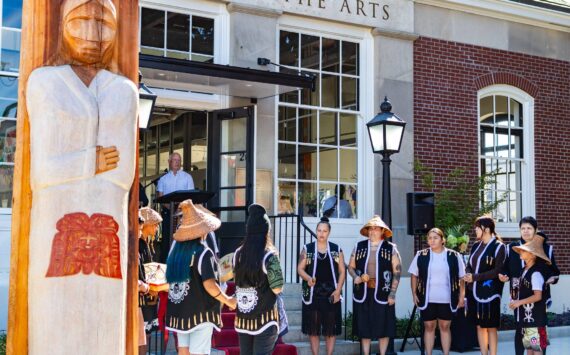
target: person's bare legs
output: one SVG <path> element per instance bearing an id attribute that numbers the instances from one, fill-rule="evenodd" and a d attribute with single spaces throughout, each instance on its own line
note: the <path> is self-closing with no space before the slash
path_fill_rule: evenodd
<path id="1" fill-rule="evenodd" d="M 386 354 L 389 342 L 389 337 L 379 338 L 379 347 L 380 353 L 381 355 L 385 355 Z"/>
<path id="2" fill-rule="evenodd" d="M 497 355 L 498 351 L 498 335 L 497 328 L 487 328 L 488 337 L 488 341 L 490 350 L 490 355 Z"/>
<path id="3" fill-rule="evenodd" d="M 370 349 L 371 339 L 363 338 L 361 340 L 361 347 L 363 355 L 369 355 Z"/>
<path id="4" fill-rule="evenodd" d="M 451 343 L 450 320 L 443 320 L 439 319 L 438 324 L 440 332 L 441 342 L 443 353 L 445 355 L 449 355 Z"/>
<path id="5" fill-rule="evenodd" d="M 313 355 L 318 355 L 319 351 L 319 336 L 309 336 L 311 351 Z"/>
<path id="6" fill-rule="evenodd" d="M 190 355 L 189 348 L 190 347 L 178 347 L 178 355 Z"/>
<path id="7" fill-rule="evenodd" d="M 432 320 L 434 321 L 425 321 L 424 324 L 424 344 L 426 355 L 432 355 L 433 348 L 434 346 L 435 338 L 436 320 Z"/>
<path id="8" fill-rule="evenodd" d="M 331 355 L 333 354 L 336 338 L 335 336 L 328 336 L 330 337 L 326 337 L 326 351 L 327 355 Z"/>
<path id="9" fill-rule="evenodd" d="M 146 354 L 147 350 L 147 346 L 146 345 L 143 345 L 139 346 L 139 355 L 143 355 Z"/>
<path id="10" fill-rule="evenodd" d="M 477 334 L 481 355 L 488 355 L 489 351 L 489 339 L 488 335 L 487 328 L 482 328 L 479 326 L 477 326 Z"/>

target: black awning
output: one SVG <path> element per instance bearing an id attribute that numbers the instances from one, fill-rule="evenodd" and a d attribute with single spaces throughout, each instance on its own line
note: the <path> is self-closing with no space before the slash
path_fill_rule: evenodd
<path id="1" fill-rule="evenodd" d="M 258 99 L 272 96 L 295 90 L 308 88 L 314 90 L 315 84 L 313 75 L 303 73 L 299 75 L 232 66 L 170 58 L 139 54 L 139 65 L 145 79 L 158 80 L 199 85 L 201 88 L 205 88 L 208 93 L 240 97 L 258 98 Z"/>

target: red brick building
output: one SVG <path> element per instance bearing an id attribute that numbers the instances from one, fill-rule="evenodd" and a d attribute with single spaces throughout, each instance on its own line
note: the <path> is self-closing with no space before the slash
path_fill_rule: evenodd
<path id="1" fill-rule="evenodd" d="M 570 213 L 570 75 L 570 56 L 556 55 L 551 43 L 540 41 L 538 35 L 529 35 L 528 47 L 515 50 L 508 50 L 421 35 L 414 43 L 414 156 L 435 173 L 435 190 L 450 184 L 444 177 L 454 168 L 461 167 L 474 176 L 486 171 L 498 171 L 498 182 L 482 195 L 489 199 L 506 192 L 508 201 L 500 205 L 495 215 L 505 234 L 509 236 L 516 232 L 517 222 L 523 215 L 535 215 L 539 223 L 539 228 L 546 232 L 555 248 L 558 263 L 563 273 L 570 273 L 570 250 L 566 247 L 570 238 L 566 224 Z M 524 1 L 539 6 L 550 6 L 555 2 Z M 424 189 L 417 175 L 414 188 L 418 191 Z M 568 12 L 570 8 L 558 7 L 557 11 Z M 568 38 L 568 32 L 563 37 Z"/>

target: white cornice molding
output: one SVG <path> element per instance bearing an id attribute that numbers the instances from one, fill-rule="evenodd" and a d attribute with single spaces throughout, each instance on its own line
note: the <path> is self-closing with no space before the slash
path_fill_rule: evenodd
<path id="1" fill-rule="evenodd" d="M 415 3 L 422 4 L 470 13 L 509 21 L 531 25 L 563 32 L 570 32 L 570 15 L 557 11 L 514 2 L 506 0 L 414 0 Z"/>
<path id="2" fill-rule="evenodd" d="M 372 30 L 372 34 L 374 37 L 379 36 L 405 40 L 411 41 L 415 41 L 419 36 L 418 34 L 409 32 L 399 31 L 395 31 L 382 28 L 375 28 Z"/>
<path id="3" fill-rule="evenodd" d="M 280 17 L 283 13 L 282 11 L 278 10 L 265 8 L 233 2 L 227 4 L 227 9 L 229 13 L 237 12 L 249 14 L 259 16 L 271 18 L 276 18 Z"/>

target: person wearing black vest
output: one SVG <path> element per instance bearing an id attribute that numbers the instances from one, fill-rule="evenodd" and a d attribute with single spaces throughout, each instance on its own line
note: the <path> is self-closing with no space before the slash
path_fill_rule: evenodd
<path id="1" fill-rule="evenodd" d="M 341 334 L 342 329 L 341 304 L 341 294 L 346 272 L 343 252 L 338 245 L 328 241 L 331 230 L 331 226 L 327 217 L 322 217 L 317 226 L 317 241 L 305 245 L 301 253 L 297 269 L 299 276 L 303 279 L 302 286 L 302 332 L 309 336 L 313 355 L 317 355 L 319 351 L 319 338 L 322 334 L 326 339 L 326 349 L 327 355 L 331 355 L 334 350 L 336 336 Z"/>
<path id="2" fill-rule="evenodd" d="M 547 309 L 543 291 L 544 291 L 545 279 L 543 271 L 547 269 L 542 266 L 552 263 L 542 248 L 544 240 L 541 236 L 535 235 L 532 240 L 520 246 L 514 246 L 513 251 L 520 254 L 521 259 L 525 262 L 525 266 L 519 278 L 518 293 L 517 298 L 512 300 L 508 307 L 515 311 L 515 319 L 519 326 L 516 331 L 522 330 L 523 335 L 522 340 L 523 345 L 528 355 L 543 354 L 548 344 L 546 329 L 547 323 Z"/>
<path id="3" fill-rule="evenodd" d="M 353 291 L 353 309 L 354 313 L 353 326 L 353 334 L 361 338 L 362 354 L 369 355 L 371 339 L 379 339 L 379 350 L 382 355 L 386 353 L 390 337 L 394 337 L 396 332 L 395 298 L 401 275 L 401 265 L 400 256 L 395 244 L 391 243 L 386 239 L 392 236 L 392 232 L 379 216 L 374 216 L 359 232 L 369 239 L 357 242 L 352 252 L 349 265 L 349 272 L 353 279 L 354 284 Z"/>
<path id="4" fill-rule="evenodd" d="M 236 286 L 237 308 L 235 323 L 235 329 L 238 333 L 241 354 L 269 355 L 273 351 L 279 332 L 279 316 L 277 302 L 277 295 L 281 293 L 284 282 L 277 252 L 271 241 L 270 234 L 270 222 L 263 205 L 253 204 L 248 207 L 248 218 L 246 224 L 246 236 L 242 245 L 234 252 L 234 278 Z"/>
<path id="5" fill-rule="evenodd" d="M 156 303 L 158 298 L 156 292 L 150 292 L 150 287 L 146 281 L 146 277 L 144 264 L 153 262 L 153 254 L 149 246 L 157 232 L 159 225 L 163 220 L 159 213 L 148 207 L 144 207 L 139 210 L 139 222 L 140 226 L 139 241 L 138 286 L 139 290 L 139 353 L 142 354 L 146 353 L 146 333 L 150 333 L 154 325 L 158 326 Z"/>
<path id="6" fill-rule="evenodd" d="M 463 278 L 465 274 L 465 268 L 462 256 L 455 251 L 445 248 L 445 237 L 440 228 L 432 228 L 427 235 L 427 240 L 430 248 L 418 251 L 410 266 L 409 271 L 411 275 L 411 286 L 414 304 L 421 310 L 421 318 L 424 323 L 424 340 L 426 355 L 432 355 L 435 339 L 436 321 L 439 326 L 442 348 L 444 355 L 450 354 L 451 338 L 450 324 L 454 314 L 458 308 L 464 308 L 465 288 Z"/>
<path id="7" fill-rule="evenodd" d="M 220 220 L 196 209 L 191 200 L 187 200 L 178 205 L 182 212 L 182 224 L 172 236 L 176 242 L 168 256 L 167 263 L 166 277 L 169 284 L 168 302 L 165 321 L 167 330 L 176 332 L 178 337 L 178 355 L 201 354 L 209 354 L 211 350 L 211 340 L 213 329 L 220 330 L 222 326 L 220 303 L 227 305 L 231 310 L 236 308 L 236 300 L 228 296 L 222 291 L 218 282 L 218 270 L 213 251 L 204 245 L 202 241 L 208 233 L 220 227 Z"/>
<path id="8" fill-rule="evenodd" d="M 557 283 L 560 272 L 556 265 L 552 246 L 546 243 L 546 235 L 541 232 L 537 232 L 538 224 L 535 218 L 531 216 L 525 216 L 519 222 L 519 227 L 521 235 L 520 240 L 514 241 L 508 245 L 507 252 L 503 273 L 499 275 L 500 280 L 504 282 L 510 281 L 510 291 L 511 299 L 518 299 L 520 280 L 519 280 L 524 268 L 524 262 L 518 253 L 514 251 L 513 247 L 518 247 L 532 240 L 537 235 L 542 236 L 545 241 L 543 245 L 543 249 L 550 260 L 552 264 L 539 263 L 539 266 L 544 268 L 543 272 L 546 280 L 542 296 L 546 302 L 547 308 L 551 305 L 550 290 L 550 284 Z M 514 340 L 515 346 L 515 355 L 523 355 L 525 352 L 522 342 L 522 331 L 521 327 L 522 323 L 517 323 L 517 327 Z"/>
<path id="9" fill-rule="evenodd" d="M 498 339 L 497 329 L 500 324 L 500 307 L 503 285 L 498 276 L 503 267 L 506 253 L 505 246 L 500 238 L 495 232 L 495 222 L 491 216 L 481 216 L 475 220 L 475 232 L 477 240 L 472 247 L 466 268 L 466 274 L 464 279 L 467 284 L 467 316 L 477 327 L 477 333 L 481 354 L 485 355 L 490 354 L 497 355 Z"/>

